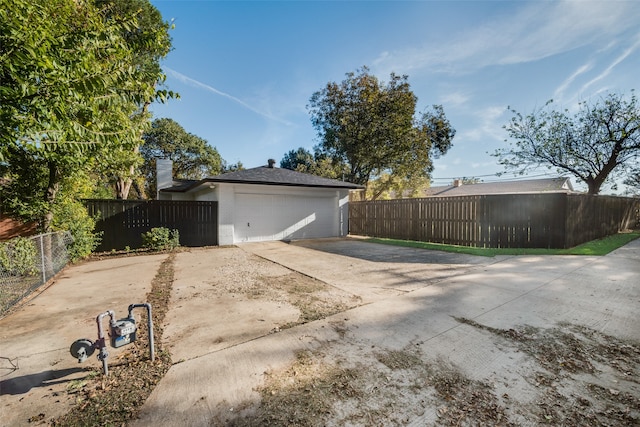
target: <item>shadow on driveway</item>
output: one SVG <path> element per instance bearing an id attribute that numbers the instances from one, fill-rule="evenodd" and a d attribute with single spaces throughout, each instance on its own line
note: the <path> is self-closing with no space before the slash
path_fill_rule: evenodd
<path id="1" fill-rule="evenodd" d="M 339 255 L 357 258 L 368 261 L 375 262 L 409 263 L 430 264 L 447 264 L 451 265 L 460 264 L 491 264 L 496 258 L 453 253 L 416 248 L 388 245 L 355 239 L 318 239 L 316 240 L 303 240 L 291 242 L 292 245 L 298 246 Z"/>
<path id="2" fill-rule="evenodd" d="M 1 381 L 0 382 L 0 395 L 17 395 L 29 392 L 33 387 L 49 387 L 54 384 L 60 384 L 70 381 L 70 379 L 61 379 L 63 378 L 85 370 L 84 368 L 77 367 L 79 368 L 73 368 L 57 370 L 50 370 L 32 374 L 20 376 Z"/>

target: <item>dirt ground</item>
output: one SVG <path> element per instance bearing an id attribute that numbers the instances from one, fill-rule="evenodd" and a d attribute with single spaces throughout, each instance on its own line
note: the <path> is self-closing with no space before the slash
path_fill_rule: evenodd
<path id="1" fill-rule="evenodd" d="M 248 426 L 469 425 L 638 425 L 640 421 L 640 333 L 636 312 L 640 307 L 639 258 L 621 258 L 612 266 L 590 257 L 487 259 L 472 257 L 425 258 L 429 251 L 361 246 L 367 243 L 338 241 L 324 243 L 182 250 L 172 261 L 173 272 L 170 295 L 166 307 L 161 334 L 162 349 L 170 355 L 170 370 L 147 401 L 133 402 L 121 420 L 132 425 L 227 425 Z M 83 425 L 63 416 L 70 408 L 59 404 L 61 397 L 90 409 L 106 399 L 118 400 L 118 387 L 104 387 L 97 360 L 90 361 L 93 370 L 81 377 L 58 377 L 56 393 L 37 393 L 49 386 L 49 379 L 37 380 L 25 393 L 15 389 L 27 372 L 13 372 L 0 378 L 2 425 Z M 30 306 L 0 321 L 1 328 L 14 328 Z M 592 272 L 613 267 L 604 283 L 595 284 Z M 150 274 L 145 275 L 140 290 L 153 291 Z M 64 275 L 85 274 L 90 270 L 70 268 Z M 94 261 L 92 271 L 100 271 L 106 261 Z M 151 393 L 153 380 L 137 384 Z M 531 302 L 532 298 L 543 298 L 539 307 Z M 16 359 L 2 348 L 0 356 Z M 153 260 L 156 271 L 162 258 Z M 57 286 L 66 287 L 64 276 Z M 576 297 L 568 306 L 567 295 Z"/>

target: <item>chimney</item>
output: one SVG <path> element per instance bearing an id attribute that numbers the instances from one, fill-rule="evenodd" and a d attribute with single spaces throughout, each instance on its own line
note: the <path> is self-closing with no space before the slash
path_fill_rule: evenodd
<path id="1" fill-rule="evenodd" d="M 159 190 L 170 187 L 173 185 L 172 168 L 172 159 L 162 159 L 158 158 L 156 161 L 156 170 L 157 190 L 157 194 L 156 198 L 159 199 Z"/>
<path id="2" fill-rule="evenodd" d="M 454 179 L 453 184 L 454 187 L 458 187 L 462 186 L 463 182 L 462 183 L 462 179 Z"/>
<path id="3" fill-rule="evenodd" d="M 268 168 L 274 168 L 274 166 L 276 162 L 276 160 L 272 159 L 268 159 Z"/>

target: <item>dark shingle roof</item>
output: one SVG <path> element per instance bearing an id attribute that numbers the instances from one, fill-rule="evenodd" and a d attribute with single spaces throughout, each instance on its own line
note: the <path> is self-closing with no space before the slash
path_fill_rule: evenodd
<path id="1" fill-rule="evenodd" d="M 281 168 L 272 168 L 264 166 L 255 168 L 236 171 L 210 177 L 197 181 L 174 180 L 174 186 L 160 190 L 162 191 L 175 192 L 184 192 L 206 183 L 231 183 L 254 184 L 307 187 L 349 189 L 363 189 L 363 186 L 346 182 L 335 180 Z"/>
<path id="2" fill-rule="evenodd" d="M 172 186 L 165 188 L 159 190 L 161 191 L 182 192 L 187 190 L 193 187 L 197 186 L 200 181 L 196 180 L 178 179 L 174 178 L 172 182 Z"/>
<path id="3" fill-rule="evenodd" d="M 448 186 L 432 187 L 425 191 L 425 196 L 437 197 L 450 196 L 460 196 L 477 195 L 500 194 L 539 193 L 569 193 L 574 191 L 569 178 L 565 177 L 553 178 L 515 181 L 508 181 L 489 183 L 481 183 L 461 185 L 457 187 L 452 185 Z"/>

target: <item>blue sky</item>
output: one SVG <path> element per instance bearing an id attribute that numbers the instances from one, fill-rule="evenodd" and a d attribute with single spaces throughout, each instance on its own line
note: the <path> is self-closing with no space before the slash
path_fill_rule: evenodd
<path id="1" fill-rule="evenodd" d="M 552 98 L 557 108 L 575 109 L 579 101 L 594 100 L 610 91 L 627 94 L 633 89 L 640 91 L 640 2 L 634 1 L 309 1 L 225 1 L 151 0 L 167 21 L 174 21 L 173 50 L 163 62 L 167 88 L 179 92 L 182 98 L 151 107 L 155 117 L 171 117 L 188 131 L 207 140 L 228 163 L 242 162 L 246 168 L 265 165 L 269 157 L 280 161 L 287 151 L 303 146 L 311 151 L 318 141 L 306 107 L 313 93 L 324 88 L 328 82 L 341 82 L 347 74 L 365 65 L 381 80 L 387 82 L 391 72 L 408 75 L 412 90 L 418 98 L 418 111 L 440 103 L 457 132 L 450 151 L 435 162 L 433 185 L 445 185 L 457 177 L 479 177 L 486 182 L 513 178 L 512 174 L 495 177 L 504 170 L 489 153 L 507 145 L 503 126 L 510 120 L 509 106 L 526 115 Z M 541 170 L 531 173 L 530 177 L 557 176 L 554 171 Z"/>

